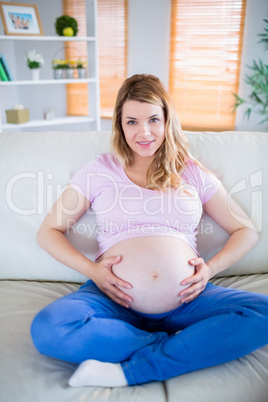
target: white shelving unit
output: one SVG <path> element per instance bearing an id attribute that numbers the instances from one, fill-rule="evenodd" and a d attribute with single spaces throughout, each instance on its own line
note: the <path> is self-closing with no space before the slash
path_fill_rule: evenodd
<path id="1" fill-rule="evenodd" d="M 20 80 L 14 81 L 0 81 L 0 85 L 2 86 L 6 86 L 29 85 L 38 85 L 51 84 L 55 85 L 58 84 L 79 83 L 95 83 L 98 81 L 94 78 L 87 78 L 83 79 L 57 79 L 59 80 L 51 79 L 46 79 L 35 81 L 28 80 L 24 80 L 18 81 Z"/>
<path id="2" fill-rule="evenodd" d="M 64 116 L 58 117 L 52 120 L 45 120 L 37 119 L 21 124 L 2 124 L 0 112 L 0 132 L 12 130 L 13 131 L 22 128 L 44 127 L 84 123 L 90 123 L 96 130 L 100 131 L 100 110 L 99 87 L 99 78 L 98 57 L 96 28 L 97 20 L 97 0 L 91 0 L 90 2 L 86 2 L 87 6 L 87 13 L 88 27 L 90 19 L 91 31 L 92 34 L 92 25 L 94 29 L 94 36 L 78 37 L 44 36 L 0 35 L 0 43 L 4 40 L 6 44 L 12 41 L 18 42 L 29 41 L 42 43 L 47 42 L 70 42 L 83 41 L 87 43 L 88 57 L 91 63 L 88 63 L 88 69 L 87 74 L 89 78 L 81 79 L 41 79 L 37 81 L 28 80 L 0 81 L 0 93 L 2 88 L 17 88 L 26 87 L 39 89 L 46 87 L 50 88 L 62 85 L 76 83 L 87 83 L 89 96 L 88 102 L 89 106 L 89 116 Z M 13 104 L 18 103 L 16 99 Z"/>
<path id="3" fill-rule="evenodd" d="M 20 126 L 24 128 L 43 127 L 49 126 L 71 124 L 84 123 L 88 123 L 95 122 L 95 119 L 90 117 L 84 116 L 68 116 L 64 117 L 51 120 L 33 120 L 19 125 Z M 7 124 L 8 128 L 12 130 L 16 130 L 18 127 L 18 124 Z M 3 125 L 4 128 L 7 125 Z"/>
<path id="4" fill-rule="evenodd" d="M 24 40 L 22 41 L 28 40 L 33 41 L 31 40 L 40 41 L 89 41 L 95 41 L 95 37 L 86 36 L 86 37 L 79 36 L 74 37 L 54 36 L 34 36 L 14 35 L 8 36 L 4 35 L 0 35 L 0 40 Z"/>

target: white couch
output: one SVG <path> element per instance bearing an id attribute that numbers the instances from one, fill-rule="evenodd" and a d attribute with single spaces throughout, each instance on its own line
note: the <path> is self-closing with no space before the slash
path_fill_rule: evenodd
<path id="1" fill-rule="evenodd" d="M 118 389 L 86 387 L 73 389 L 68 386 L 68 380 L 76 365 L 45 357 L 37 352 L 32 343 L 30 335 L 30 324 L 35 314 L 43 307 L 58 298 L 77 289 L 87 278 L 51 259 L 36 243 L 36 233 L 47 211 L 73 175 L 84 163 L 97 154 L 109 151 L 109 132 L 42 132 L 38 133 L 12 133 L 0 135 L 0 195 L 0 237 L 0 349 L 0 402 L 63 402 L 67 401 L 150 402 L 194 402 L 268 402 L 268 346 L 240 359 L 230 363 L 190 373 L 165 381 Z M 199 133 L 187 132 L 192 152 L 205 166 L 215 172 L 233 196 L 244 208 L 251 217 L 260 233 L 260 241 L 250 253 L 236 264 L 212 280 L 215 284 L 268 294 L 268 210 L 268 134 L 243 132 Z M 199 252 L 206 260 L 217 251 L 227 239 L 227 234 L 206 216 L 201 221 L 198 239 Z M 89 240 L 89 233 L 94 227 L 94 215 L 89 223 L 82 219 L 67 236 L 83 252 L 93 258 L 97 247 L 95 235 Z"/>

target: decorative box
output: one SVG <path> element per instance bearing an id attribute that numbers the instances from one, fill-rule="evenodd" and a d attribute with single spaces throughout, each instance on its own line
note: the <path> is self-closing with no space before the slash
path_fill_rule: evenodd
<path id="1" fill-rule="evenodd" d="M 17 109 L 19 110 L 13 109 L 9 109 L 11 110 L 6 110 L 7 123 L 15 124 L 19 124 L 27 122 L 30 120 L 29 113 L 29 109 Z"/>

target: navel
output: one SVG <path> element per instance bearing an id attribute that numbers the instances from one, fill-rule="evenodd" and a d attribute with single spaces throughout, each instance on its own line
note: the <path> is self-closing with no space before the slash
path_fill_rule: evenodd
<path id="1" fill-rule="evenodd" d="M 153 280 L 156 280 L 158 278 L 159 274 L 159 272 L 155 271 L 153 271 L 152 276 Z"/>

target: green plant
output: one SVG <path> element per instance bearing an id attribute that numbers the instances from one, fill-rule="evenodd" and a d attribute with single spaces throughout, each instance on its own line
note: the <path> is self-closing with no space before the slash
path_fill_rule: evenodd
<path id="1" fill-rule="evenodd" d="M 41 68 L 44 63 L 44 60 L 41 54 L 37 53 L 36 50 L 32 50 L 27 54 L 25 58 L 27 63 L 27 66 L 31 69 L 37 69 Z"/>
<path id="2" fill-rule="evenodd" d="M 253 75 L 246 75 L 245 82 L 251 86 L 251 92 L 248 99 L 243 99 L 236 94 L 234 94 L 236 99 L 234 109 L 235 110 L 240 106 L 244 104 L 248 106 L 245 112 L 245 117 L 250 118 L 252 111 L 264 117 L 264 119 L 259 123 L 262 124 L 268 121 L 268 65 L 259 60 L 259 62 L 253 61 L 253 66 L 246 66 L 253 71 Z M 265 50 L 268 50 L 268 20 L 264 20 L 266 24 L 265 33 L 257 35 L 262 38 L 258 41 L 265 44 Z"/>
<path id="3" fill-rule="evenodd" d="M 80 59 L 78 59 L 76 66 L 77 69 L 84 69 L 87 63 L 87 62 Z"/>
<path id="4" fill-rule="evenodd" d="M 70 68 L 70 64 L 69 66 L 68 61 L 59 59 L 54 59 L 56 60 L 52 60 L 52 68 L 55 69 L 68 69 Z"/>
<path id="5" fill-rule="evenodd" d="M 74 69 L 75 67 L 76 69 L 76 61 L 72 60 L 67 60 L 68 65 L 69 63 L 70 68 Z"/>
<path id="6" fill-rule="evenodd" d="M 65 15 L 62 16 L 57 18 L 55 23 L 55 27 L 56 31 L 59 36 L 63 36 L 63 30 L 66 28 L 71 27 L 73 30 L 73 36 L 76 36 L 78 31 L 78 24 L 76 20 L 72 17 Z"/>

